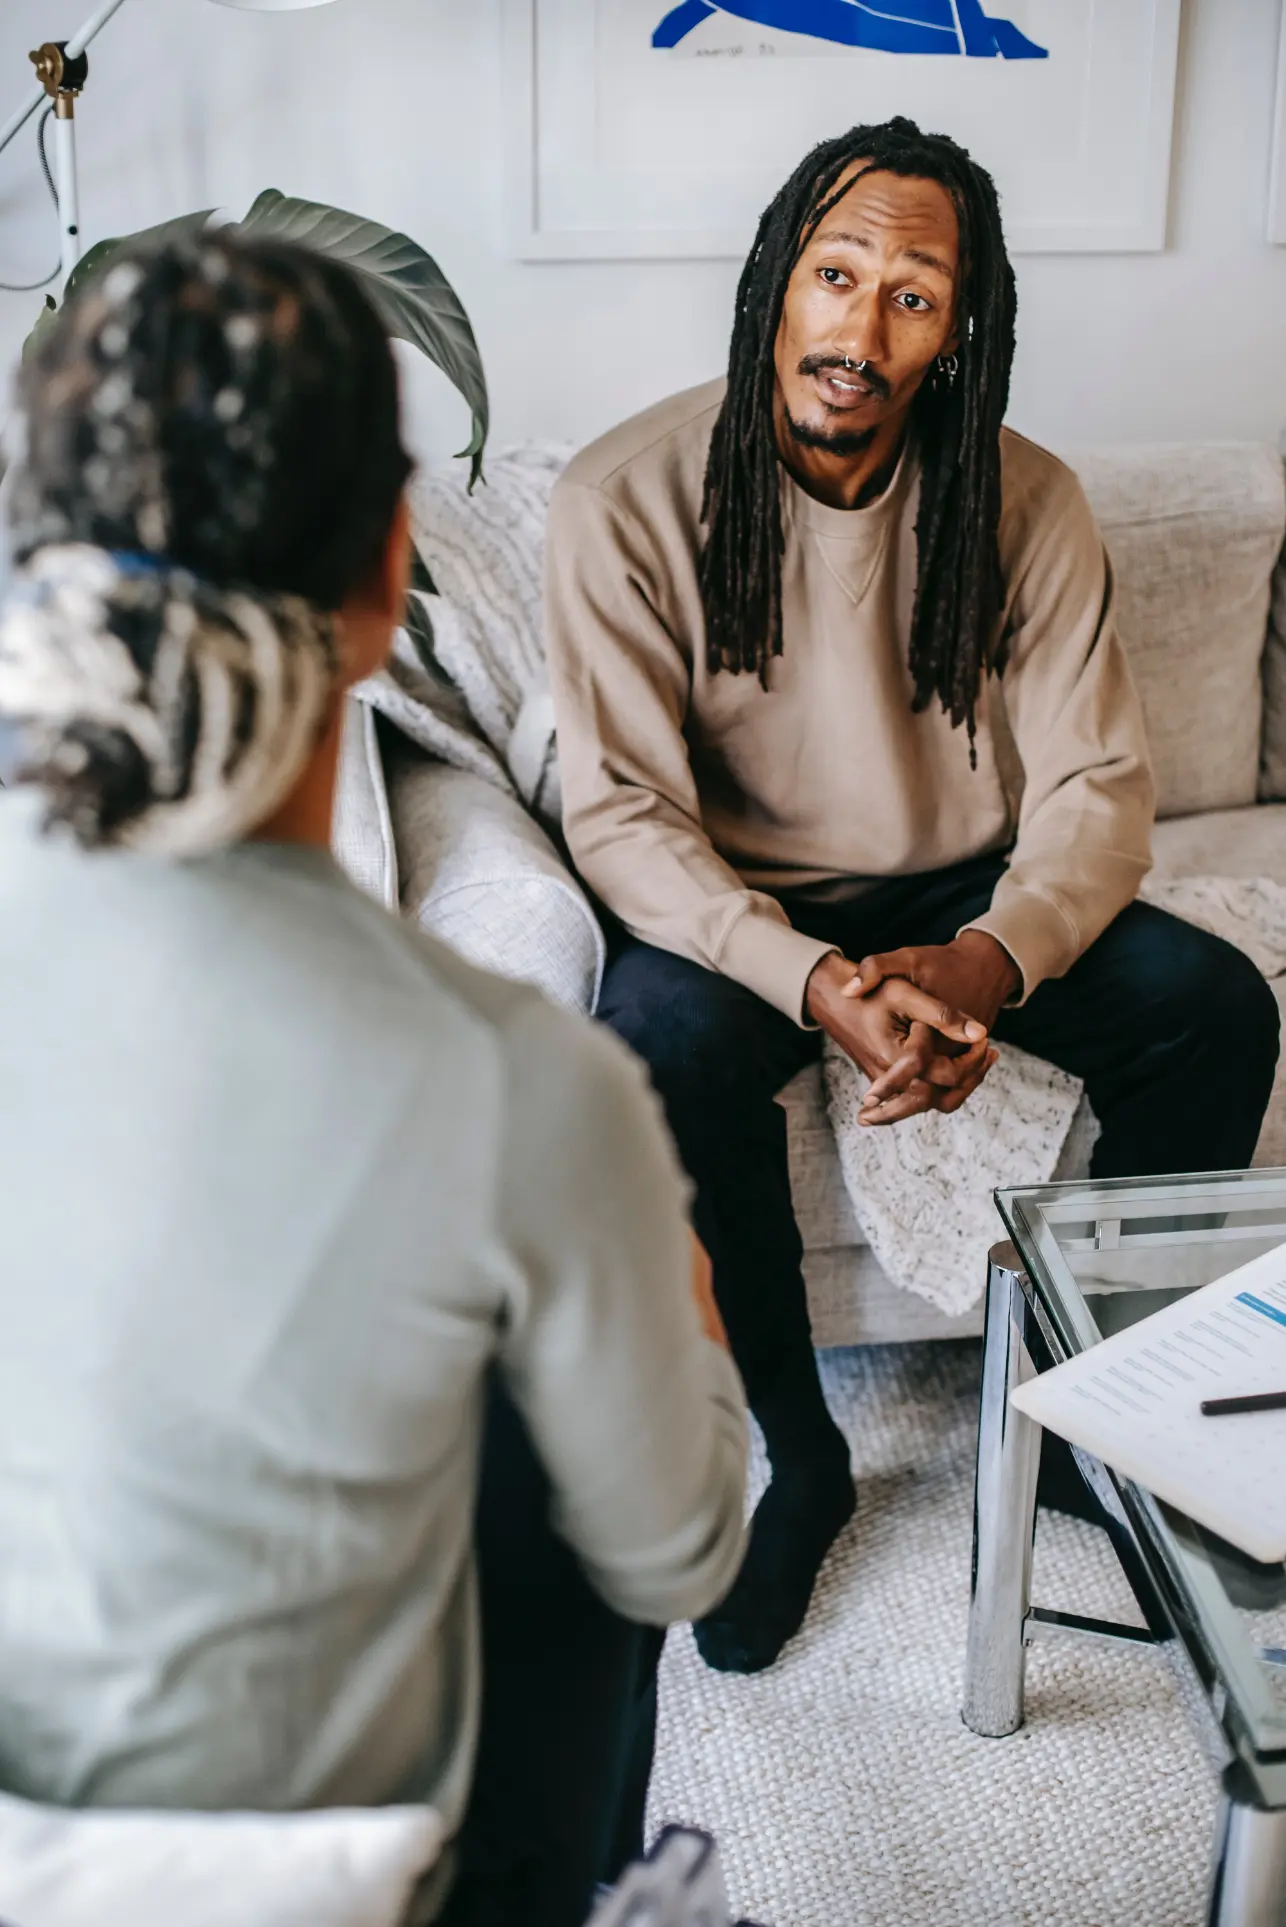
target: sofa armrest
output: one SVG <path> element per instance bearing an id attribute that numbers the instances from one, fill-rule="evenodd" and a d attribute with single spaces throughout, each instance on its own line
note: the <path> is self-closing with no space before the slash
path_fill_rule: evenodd
<path id="1" fill-rule="evenodd" d="M 345 702 L 332 831 L 332 854 L 353 883 L 393 913 L 397 911 L 398 887 L 396 859 L 375 711 L 368 705 L 350 695 Z"/>
<path id="2" fill-rule="evenodd" d="M 405 744 L 386 742 L 386 771 L 404 914 L 481 969 L 538 986 L 555 1004 L 588 1013 L 596 1006 L 605 959 L 604 937 L 585 895 L 542 830 L 517 799 L 474 774 L 433 761 Z"/>

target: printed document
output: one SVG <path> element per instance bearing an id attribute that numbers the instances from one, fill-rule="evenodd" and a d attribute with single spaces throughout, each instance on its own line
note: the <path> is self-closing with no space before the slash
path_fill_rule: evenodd
<path id="1" fill-rule="evenodd" d="M 1285 1244 L 1014 1390 L 1011 1401 L 1017 1408 L 1265 1564 L 1286 1560 L 1286 1410 L 1208 1417 L 1201 1414 L 1201 1400 L 1286 1390 L 1286 1251 Z"/>

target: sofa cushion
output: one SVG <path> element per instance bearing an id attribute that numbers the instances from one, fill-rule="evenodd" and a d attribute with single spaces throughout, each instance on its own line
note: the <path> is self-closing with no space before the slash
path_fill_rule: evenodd
<path id="1" fill-rule="evenodd" d="M 1263 730 L 1259 793 L 1262 800 L 1286 800 L 1286 552 L 1284 548 L 1274 576 L 1269 630 L 1263 665 Z"/>
<path id="2" fill-rule="evenodd" d="M 805 1249 L 858 1246 L 867 1243 L 850 1201 L 827 1111 L 822 1069 L 819 1061 L 799 1073 L 780 1093 L 777 1100 L 786 1113 L 791 1194 Z"/>
<path id="3" fill-rule="evenodd" d="M 542 603 L 544 532 L 552 490 L 573 449 L 557 443 L 527 443 L 488 455 L 486 486 L 470 491 L 468 467 L 459 463 L 417 475 L 408 489 L 414 541 L 435 585 L 432 646 L 438 662 L 461 692 L 473 721 L 512 774 L 523 797 L 546 824 L 556 825 L 561 817 L 560 798 L 548 779 L 552 776 L 553 712 L 547 689 L 541 613 Z"/>
<path id="4" fill-rule="evenodd" d="M 1157 825 L 1154 832 L 1154 856 L 1156 875 L 1163 877 L 1211 876 L 1236 877 L 1264 877 L 1286 886 L 1286 804 L 1274 804 L 1177 818 Z"/>
<path id="5" fill-rule="evenodd" d="M 1095 447 L 1069 451 L 1104 535 L 1117 580 L 1119 624 L 1144 707 L 1158 782 L 1158 813 L 1162 818 L 1253 803 L 1258 791 L 1261 738 L 1262 672 L 1271 575 L 1286 531 L 1286 487 L 1281 460 L 1271 448 L 1257 444 L 1191 444 L 1153 447 Z"/>
<path id="6" fill-rule="evenodd" d="M 1259 1168 L 1286 1168 L 1286 1047 L 1279 1058 L 1273 1090 L 1253 1162 Z M 1286 977 L 1278 977 L 1272 984 L 1282 1021 L 1282 1036 L 1286 1039 Z"/>
<path id="7" fill-rule="evenodd" d="M 1157 824 L 1154 839 L 1156 871 L 1161 876 L 1219 875 L 1237 877 L 1263 876 L 1286 886 L 1286 802 L 1240 810 L 1219 812 Z M 1286 1166 L 1286 1048 L 1278 1062 L 1275 1084 L 1254 1159 L 1256 1167 Z M 1277 977 L 1272 984 L 1286 1030 L 1286 977 Z"/>
<path id="8" fill-rule="evenodd" d="M 474 774 L 436 763 L 390 736 L 385 739 L 385 762 L 404 913 L 477 967 L 538 986 L 555 1004 L 587 1014 L 596 1004 L 605 958 L 604 939 L 590 906 L 547 836 L 516 798 Z"/>
<path id="9" fill-rule="evenodd" d="M 953 1317 L 919 1295 L 902 1290 L 889 1281 L 869 1245 L 806 1248 L 803 1265 L 814 1344 L 819 1348 L 973 1337 L 983 1329 L 983 1306 L 981 1301 L 962 1316 Z M 1002 1234 L 997 1219 L 997 1238 Z"/>

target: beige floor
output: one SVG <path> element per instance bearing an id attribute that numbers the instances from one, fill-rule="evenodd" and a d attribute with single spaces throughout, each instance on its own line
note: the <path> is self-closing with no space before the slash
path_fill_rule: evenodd
<path id="1" fill-rule="evenodd" d="M 969 1571 L 977 1346 L 937 1344 L 827 1354 L 828 1393 L 853 1442 L 861 1499 L 858 1515 L 831 1557 L 807 1630 L 771 1672 L 751 1681 L 721 1678 L 702 1667 L 686 1629 L 672 1636 L 662 1676 L 662 1731 L 652 1817 L 706 1825 L 722 1840 L 734 1906 L 765 1927 L 1146 1927 L 1200 1927 L 1216 1791 L 1154 1656 L 1093 1646 L 1037 1649 L 1030 1658 L 1027 1726 L 1009 1741 L 980 1741 L 963 1727 L 958 1715 Z M 1138 1618 L 1101 1533 L 1056 1516 L 1038 1532 L 1035 1599 L 1075 1610 Z"/>

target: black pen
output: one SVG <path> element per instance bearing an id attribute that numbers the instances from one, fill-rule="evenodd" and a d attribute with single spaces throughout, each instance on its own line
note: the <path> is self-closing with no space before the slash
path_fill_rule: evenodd
<path id="1" fill-rule="evenodd" d="M 1200 1409 L 1203 1416 L 1216 1416 L 1286 1409 L 1286 1390 L 1234 1397 L 1210 1399 L 1202 1401 Z"/>

